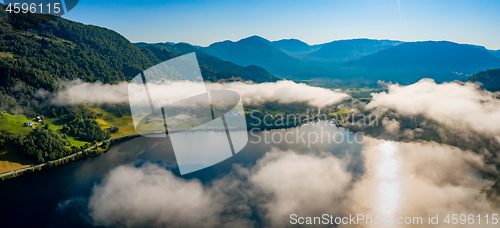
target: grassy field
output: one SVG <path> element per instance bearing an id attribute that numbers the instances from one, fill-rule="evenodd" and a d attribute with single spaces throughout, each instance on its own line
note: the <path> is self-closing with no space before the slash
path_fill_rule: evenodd
<path id="1" fill-rule="evenodd" d="M 104 131 L 115 126 L 120 129 L 116 132 L 111 134 L 111 137 L 116 137 L 134 134 L 136 133 L 131 116 L 127 116 L 117 117 L 110 113 L 98 108 L 91 108 L 97 113 L 102 114 L 102 117 L 96 120 Z M 40 124 L 34 121 L 34 119 L 30 119 L 23 115 L 14 115 L 4 112 L 0 112 L 0 130 L 5 130 L 13 133 L 27 135 Z M 13 148 L 0 148 L 0 173 L 8 172 L 30 166 L 33 162 L 25 159 Z M 60 120 L 56 118 L 45 118 L 44 123 L 49 125 L 49 128 L 55 131 L 61 130 L 66 122 Z M 90 142 L 88 142 L 79 140 L 76 138 L 68 136 L 68 140 L 71 144 L 68 148 L 72 146 L 82 146 Z M 33 122 L 34 126 L 28 127 L 23 125 L 27 122 Z"/>
<path id="2" fill-rule="evenodd" d="M 349 114 L 353 112 L 348 108 L 344 107 L 341 107 L 339 111 L 330 113 L 327 115 L 331 116 L 329 115 L 334 115 L 338 117 L 339 118 L 338 122 L 341 123 L 343 123 L 345 120 L 343 116 L 341 115 Z"/>
<path id="3" fill-rule="evenodd" d="M 372 98 L 371 93 L 379 93 L 387 90 L 382 89 L 368 88 L 367 88 L 344 88 L 346 89 L 341 89 L 340 90 L 342 92 L 350 95 L 353 98 L 345 98 L 348 99 L 354 99 L 367 100 L 371 100 Z M 334 91 L 339 89 L 330 89 Z"/>
<path id="4" fill-rule="evenodd" d="M 24 123 L 29 122 L 34 122 L 34 120 L 30 119 L 23 115 L 11 115 L 5 112 L 0 112 L 0 130 L 6 130 L 13 133 L 20 134 L 18 133 L 25 134 L 29 134 L 29 132 L 35 127 L 26 127 L 25 128 Z"/>
<path id="5" fill-rule="evenodd" d="M 342 91 L 347 92 L 354 93 L 369 92 L 378 91 L 381 89 L 367 88 L 345 88 L 347 89 L 342 89 Z"/>
<path id="6" fill-rule="evenodd" d="M 23 115 L 12 115 L 8 113 L 4 112 L 0 112 L 0 130 L 5 130 L 12 133 L 17 134 L 28 135 L 37 125 L 42 124 L 34 121 L 34 119 L 30 119 Z M 29 160 L 25 159 L 13 148 L 0 148 L 0 173 L 8 172 L 30 166 L 33 162 Z M 44 123 L 49 124 L 49 128 L 55 131 L 57 131 L 63 128 L 64 122 L 60 121 L 57 119 L 45 119 Z M 71 145 L 67 147 L 69 148 L 72 146 L 82 146 L 89 142 L 81 141 L 68 135 L 68 140 Z M 27 127 L 23 124 L 27 122 L 33 122 L 34 125 L 31 127 Z"/>
<path id="7" fill-rule="evenodd" d="M 117 117 L 112 114 L 105 111 L 101 109 L 94 108 L 95 112 L 103 114 L 102 118 L 95 120 L 99 123 L 103 130 L 106 130 L 112 127 L 119 127 L 118 132 L 112 134 L 111 137 L 116 137 L 125 135 L 136 134 L 135 129 L 133 125 L 133 121 L 131 116 L 127 116 Z M 18 134 L 23 134 L 27 135 L 31 130 L 36 128 L 37 123 L 32 119 L 28 119 L 25 115 L 12 115 L 5 112 L 0 112 L 0 130 L 6 130 L 13 133 Z M 65 123 L 65 122 L 52 118 L 45 118 L 45 124 L 49 124 L 49 128 L 55 131 L 58 131 L 62 129 Z M 86 143 L 70 137 L 70 143 L 77 145 L 82 145 Z M 33 127 L 25 127 L 23 123 L 32 122 L 34 123 Z"/>
<path id="8" fill-rule="evenodd" d="M 55 131 L 58 131 L 62 129 L 65 123 L 66 122 L 61 121 L 57 119 L 46 119 L 45 122 L 45 124 L 49 124 L 49 128 Z M 79 147 L 84 145 L 88 143 L 89 142 L 79 140 L 76 138 L 69 136 L 68 135 L 68 140 L 70 143 L 72 145 L 67 147 L 70 148 L 72 147 L 70 146 L 77 146 Z"/>
<path id="9" fill-rule="evenodd" d="M 344 107 L 343 107 L 338 110 L 340 111 L 330 113 L 327 115 L 336 115 L 349 114 L 353 112 L 348 108 Z"/>
<path id="10" fill-rule="evenodd" d="M 5 112 L 0 112 L 0 130 L 5 130 L 17 134 L 22 134 L 26 135 L 30 133 L 36 126 L 30 127 L 23 126 L 25 122 L 34 122 L 34 120 L 30 119 L 23 115 L 12 115 Z M 12 171 L 18 169 L 24 168 L 29 166 L 34 163 L 21 157 L 21 155 L 13 148 L 10 147 L 6 148 L 0 148 L 0 173 Z"/>
<path id="11" fill-rule="evenodd" d="M 3 173 L 27 167 L 34 163 L 30 161 L 25 159 L 18 153 L 13 148 L 7 147 L 9 148 L 1 148 L 0 151 L 0 174 Z"/>
<path id="12" fill-rule="evenodd" d="M 8 52 L 0 52 L 0 58 L 13 58 L 14 56 L 12 53 Z"/>
<path id="13" fill-rule="evenodd" d="M 285 116 L 286 113 L 281 111 L 270 110 L 266 110 L 268 114 L 272 114 L 273 116 L 280 115 Z"/>
<path id="14" fill-rule="evenodd" d="M 67 147 L 70 148 L 72 146 L 76 146 L 80 147 L 84 145 L 89 143 L 90 142 L 82 141 L 78 140 L 73 137 L 68 136 L 68 140 L 70 143 L 72 145 Z"/>
<path id="15" fill-rule="evenodd" d="M 118 127 L 120 129 L 116 132 L 111 134 L 111 137 L 117 137 L 126 135 L 135 134 L 136 132 L 134 127 L 132 118 L 131 116 L 127 116 L 117 117 L 116 116 L 101 109 L 94 108 L 95 111 L 102 114 L 102 118 L 100 118 L 96 120 L 99 124 L 103 130 L 107 130 L 110 128 L 114 127 Z"/>
<path id="16" fill-rule="evenodd" d="M 60 121 L 56 119 L 47 119 L 43 122 L 45 122 L 45 124 L 49 124 L 49 128 L 55 131 L 61 130 L 63 127 L 65 123 L 62 121 Z"/>
<path id="17" fill-rule="evenodd" d="M 369 102 L 373 99 L 371 97 L 369 98 L 359 98 L 353 97 L 355 98 L 351 97 L 347 97 L 349 98 L 344 98 L 344 100 L 358 100 L 368 102 Z"/>

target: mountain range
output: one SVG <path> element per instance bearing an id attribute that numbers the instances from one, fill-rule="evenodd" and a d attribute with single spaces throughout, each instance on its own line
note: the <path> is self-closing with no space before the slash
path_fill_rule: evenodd
<path id="1" fill-rule="evenodd" d="M 254 65 L 249 65 L 245 67 L 221 59 L 208 54 L 193 45 L 185 43 L 179 43 L 175 44 L 171 43 L 158 43 L 154 44 L 140 43 L 136 43 L 135 46 L 142 48 L 155 48 L 167 51 L 176 55 L 182 55 L 195 52 L 202 69 L 208 68 L 217 72 L 223 72 L 226 74 L 230 74 L 234 75 L 234 78 L 239 78 L 246 81 L 253 81 L 258 83 L 265 82 L 273 82 L 279 80 L 279 79 L 262 68 Z M 202 71 L 205 78 L 213 81 L 219 79 L 228 79 L 231 77 L 225 77 L 219 74 L 218 77 L 211 77 Z"/>
<path id="2" fill-rule="evenodd" d="M 121 35 L 109 29 L 78 23 L 48 15 L 20 14 L 13 16 L 7 24 L 7 13 L 0 9 L 0 93 L 9 95 L 24 96 L 26 100 L 35 95 L 36 88 L 41 88 L 51 91 L 57 90 L 57 81 L 79 79 L 90 82 L 97 81 L 112 83 L 129 80 L 139 72 L 163 61 L 188 53 L 196 52 L 203 76 L 210 81 L 231 81 L 238 80 L 258 82 L 274 82 L 282 78 L 301 81 L 319 80 L 339 82 L 344 81 L 375 83 L 380 80 L 389 81 L 405 84 L 412 83 L 426 77 L 434 79 L 438 82 L 457 80 L 465 80 L 477 72 L 500 68 L 500 51 L 489 50 L 481 46 L 443 41 L 407 42 L 391 40 L 357 39 L 339 40 L 317 45 L 310 45 L 297 39 L 285 39 L 272 42 L 256 35 L 237 41 L 226 41 L 214 43 L 206 47 L 197 46 L 186 43 L 158 43 L 154 44 L 140 43 L 133 44 Z M 25 93 L 15 93 L 12 88 Z"/>
<path id="3" fill-rule="evenodd" d="M 434 79 L 438 82 L 458 80 L 465 80 L 475 73 L 486 70 L 500 68 L 500 51 L 488 50 L 484 47 L 475 45 L 460 44 L 444 41 L 407 42 L 392 40 L 356 39 L 346 40 L 340 40 L 318 45 L 311 45 L 296 39 L 289 39 L 273 41 L 257 36 L 252 36 L 235 42 L 231 41 L 218 42 L 198 49 L 209 54 L 244 66 L 249 65 L 257 65 L 282 78 L 298 80 L 308 80 L 312 79 L 357 81 L 362 80 L 374 82 L 380 80 L 391 81 L 405 84 L 415 82 L 422 78 L 429 77 Z"/>
<path id="4" fill-rule="evenodd" d="M 100 81 L 104 83 L 116 83 L 130 80 L 140 72 L 161 62 L 176 57 L 183 53 L 173 52 L 163 48 L 148 45 L 141 47 L 136 46 L 119 34 L 109 29 L 79 23 L 50 15 L 30 14 L 19 14 L 8 16 L 7 12 L 3 10 L 4 5 L 0 4 L 0 108 L 17 104 L 27 106 L 37 94 L 37 90 L 41 88 L 47 91 L 53 92 L 58 90 L 61 81 L 79 79 L 85 82 L 91 82 Z M 280 80 L 262 68 L 255 66 L 241 66 L 221 60 L 219 58 L 196 52 L 199 54 L 201 71 L 206 80 L 213 81 L 228 81 L 239 80 L 259 82 L 272 82 Z M 179 44 L 175 46 L 192 48 L 191 52 L 198 49 L 186 44 Z M 15 100 L 6 100 L 8 96 Z M 26 28 L 32 29 L 21 31 Z"/>
<path id="5" fill-rule="evenodd" d="M 255 65 L 260 66 L 272 73 L 281 76 L 292 74 L 300 69 L 300 60 L 289 55 L 280 50 L 279 48 L 274 46 L 271 42 L 263 38 L 257 36 L 253 36 L 241 40 L 237 42 L 225 41 L 212 44 L 208 47 L 199 49 L 209 54 L 234 63 L 245 66 L 250 65 Z"/>
<path id="6" fill-rule="evenodd" d="M 410 42 L 401 44 L 394 47 L 377 52 L 346 63 L 345 66 L 351 67 L 362 72 L 369 72 L 370 75 L 383 80 L 403 82 L 407 81 L 412 82 L 416 81 L 424 77 L 432 78 L 439 82 L 467 79 L 467 76 L 482 70 L 492 69 L 500 67 L 500 60 L 488 52 L 468 45 L 463 45 L 445 41 L 436 42 L 434 41 L 427 41 L 425 42 Z M 404 76 L 406 80 L 400 80 Z"/>
<path id="7" fill-rule="evenodd" d="M 307 56 L 311 59 L 315 59 L 330 60 L 334 62 L 346 62 L 352 60 L 375 53 L 379 51 L 393 47 L 402 43 L 404 43 L 400 41 L 384 40 L 360 39 L 355 39 L 351 40 L 341 40 L 335 41 L 325 44 L 319 49 L 316 51 L 311 53 Z"/>

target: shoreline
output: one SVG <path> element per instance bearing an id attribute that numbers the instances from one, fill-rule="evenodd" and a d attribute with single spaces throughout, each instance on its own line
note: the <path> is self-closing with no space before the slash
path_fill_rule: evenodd
<path id="1" fill-rule="evenodd" d="M 12 179 L 23 175 L 27 173 L 32 173 L 41 171 L 59 166 L 75 161 L 85 158 L 97 156 L 108 151 L 112 145 L 114 143 L 132 139 L 138 137 L 145 135 L 154 135 L 164 133 L 168 134 L 171 133 L 188 132 L 211 131 L 225 131 L 222 129 L 196 129 L 182 130 L 175 129 L 165 132 L 154 131 L 138 133 L 111 138 L 102 142 L 96 144 L 91 147 L 84 150 L 59 159 L 28 167 L 11 171 L 4 173 L 0 174 L 0 182 Z M 299 123 L 299 124 L 283 126 L 254 126 L 250 129 L 247 126 L 246 130 L 242 129 L 229 129 L 229 131 L 245 131 L 250 132 L 250 130 L 264 131 L 272 130 L 285 129 L 299 127 L 303 125 L 303 123 Z M 102 150 L 94 153 L 87 153 L 90 151 L 97 148 L 98 149 L 105 142 L 111 142 L 108 146 Z M 310 119 L 314 119 L 316 116 Z"/>
<path id="2" fill-rule="evenodd" d="M 40 171 L 52 168 L 85 158 L 97 156 L 108 151 L 112 144 L 125 139 L 129 140 L 130 139 L 140 136 L 139 134 L 133 134 L 111 138 L 102 142 L 98 143 L 91 147 L 84 150 L 56 160 L 50 161 L 40 164 L 24 168 L 15 170 L 0 174 L 0 181 L 4 181 L 12 179 L 23 175 L 26 173 L 31 173 Z M 111 143 L 105 148 L 99 151 L 99 147 L 105 142 Z M 87 153 L 94 149 L 98 150 L 94 153 Z"/>
<path id="3" fill-rule="evenodd" d="M 85 158 L 97 156 L 108 151 L 113 144 L 114 143 L 120 142 L 128 140 L 145 135 L 153 135 L 160 134 L 156 131 L 138 133 L 127 135 L 111 138 L 102 142 L 96 144 L 91 147 L 84 150 L 59 159 L 32 166 L 11 171 L 0 174 L 0 182 L 9 180 L 23 175 L 27 173 L 32 173 L 41 171 L 59 166 L 75 161 Z M 192 130 L 171 130 L 170 133 L 187 132 L 210 131 L 224 131 L 217 129 L 194 129 Z M 100 147 L 104 142 L 111 142 L 105 149 L 92 153 L 87 153 L 92 150 Z M 230 129 L 230 131 L 236 130 L 243 131 L 243 129 Z M 278 128 L 272 128 L 274 129 L 289 128 L 287 127 L 280 127 Z M 272 130 L 270 129 L 259 129 L 262 130 Z"/>

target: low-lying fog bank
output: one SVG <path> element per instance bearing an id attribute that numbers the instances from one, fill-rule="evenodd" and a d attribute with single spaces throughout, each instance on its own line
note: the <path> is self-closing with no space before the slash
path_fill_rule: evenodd
<path id="1" fill-rule="evenodd" d="M 470 214 L 490 214 L 494 212 L 479 190 L 492 182 L 482 179 L 481 172 L 496 172 L 495 168 L 484 163 L 480 156 L 470 151 L 464 151 L 457 148 L 432 142 L 404 143 L 367 138 L 362 153 L 365 163 L 364 174 L 358 179 L 346 168 L 351 161 L 348 157 L 340 159 L 327 152 L 316 152 L 302 153 L 272 149 L 252 167 L 234 166 L 232 172 L 205 185 L 196 179 L 186 180 L 173 175 L 171 171 L 153 164 L 147 164 L 137 167 L 130 165 L 123 165 L 111 171 L 100 184 L 94 187 L 88 206 L 91 215 L 96 225 L 138 227 L 148 226 L 157 227 L 184 227 L 188 226 L 207 227 L 251 227 L 256 224 L 267 227 L 290 226 L 290 214 L 296 214 L 301 217 L 328 214 L 336 216 L 347 216 L 351 214 L 367 214 L 374 217 L 379 216 L 391 217 L 422 216 L 425 222 L 429 214 L 439 214 L 443 216 L 459 213 Z"/>

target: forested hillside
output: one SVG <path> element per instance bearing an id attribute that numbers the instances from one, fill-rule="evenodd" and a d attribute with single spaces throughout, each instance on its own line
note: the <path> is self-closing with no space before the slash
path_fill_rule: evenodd
<path id="1" fill-rule="evenodd" d="M 469 78 L 468 81 L 473 82 L 479 82 L 481 83 L 483 88 L 490 91 L 500 91 L 500 69 L 495 69 L 497 70 L 490 70 L 478 73 Z"/>
<path id="2" fill-rule="evenodd" d="M 14 97 L 24 107 L 40 87 L 48 91 L 54 91 L 58 89 L 58 81 L 62 79 L 71 80 L 80 79 L 86 82 L 100 81 L 104 83 L 113 83 L 129 80 L 139 72 L 177 55 L 154 47 L 138 48 L 121 35 L 111 30 L 95 26 L 85 25 L 60 18 L 54 18 L 50 15 L 16 14 L 9 22 L 7 12 L 0 10 L 0 93 Z M 219 79 L 240 78 L 259 82 L 268 81 L 278 80 L 261 68 L 255 69 L 248 67 L 248 69 L 229 72 L 222 72 L 218 69 L 213 69 L 202 64 L 202 72 L 210 80 L 215 81 Z M 34 24 L 40 24 L 40 21 L 50 21 L 46 23 L 28 30 L 19 30 Z M 256 79 L 251 76 L 255 73 L 267 76 Z M 232 64 L 234 68 L 243 67 Z M 0 101 L 0 105 L 4 104 L 6 100 Z"/>
<path id="3" fill-rule="evenodd" d="M 245 67 L 221 59 L 208 54 L 189 44 L 183 43 L 174 44 L 164 43 L 149 44 L 145 43 L 136 43 L 135 45 L 143 49 L 145 48 L 151 50 L 155 53 L 160 53 L 159 49 L 166 50 L 177 55 L 182 55 L 195 52 L 202 71 L 203 76 L 210 81 L 225 79 L 223 80 L 230 80 L 236 78 L 240 78 L 246 81 L 263 82 L 273 82 L 279 80 L 279 79 L 262 68 L 254 65 L 250 65 Z M 161 60 L 163 60 L 162 56 L 156 56 Z"/>
<path id="4" fill-rule="evenodd" d="M 162 48 L 152 46 L 138 47 L 119 34 L 109 29 L 74 22 L 49 15 L 29 14 L 16 14 L 9 17 L 2 4 L 0 5 L 0 161 L 13 161 L 9 158 L 20 155 L 32 162 L 42 162 L 61 158 L 88 148 L 91 143 L 106 140 L 114 134 L 125 135 L 134 133 L 130 117 L 125 116 L 129 110 L 128 105 L 82 105 L 56 106 L 46 101 L 47 97 L 36 95 L 43 89 L 52 93 L 61 89 L 61 82 L 79 79 L 85 82 L 99 82 L 111 84 L 130 80 L 143 70 L 184 53 L 174 53 Z M 279 80 L 263 69 L 255 66 L 243 67 L 205 55 L 200 59 L 217 60 L 225 64 L 214 63 L 199 64 L 203 75 L 209 81 L 230 80 L 249 80 L 257 82 L 274 81 Z M 34 119 L 40 115 L 45 121 L 39 122 Z"/>
<path id="5" fill-rule="evenodd" d="M 155 64 L 159 60 L 149 58 L 122 36 L 113 31 L 95 26 L 89 26 L 59 18 L 42 25 L 26 31 L 11 32 L 7 19 L 6 11 L 0 11 L 0 17 L 2 34 L 0 38 L 0 51 L 2 57 L 0 63 L 0 74 L 2 74 L 0 84 L 2 92 L 10 94 L 8 88 L 15 87 L 25 96 L 33 95 L 36 89 L 41 88 L 51 91 L 56 90 L 56 83 L 58 79 L 80 79 L 84 81 L 101 81 L 107 83 L 112 83 L 129 79 L 132 75 L 130 69 L 143 69 Z M 20 20 L 11 21 L 12 27 L 17 27 L 17 22 L 26 23 L 33 20 Z M 35 17 L 31 15 L 18 14 L 17 17 Z M 36 18 L 43 17 L 52 17 L 47 15 L 36 15 Z"/>

